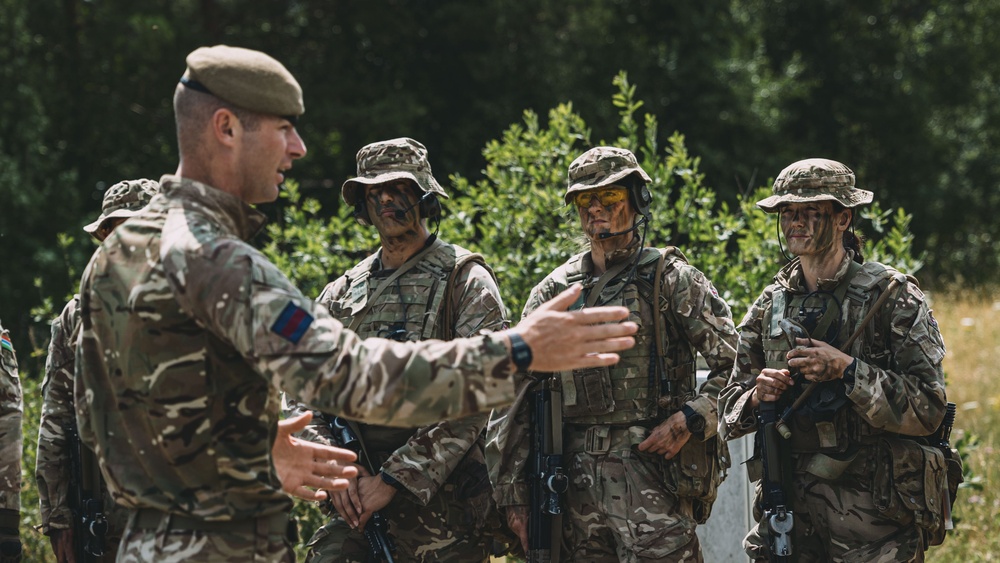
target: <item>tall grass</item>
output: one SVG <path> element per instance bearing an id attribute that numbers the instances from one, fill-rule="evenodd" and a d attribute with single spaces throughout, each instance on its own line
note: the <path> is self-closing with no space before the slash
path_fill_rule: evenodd
<path id="1" fill-rule="evenodd" d="M 1000 450 L 1000 350 L 1000 291 L 973 293 L 955 290 L 934 297 L 933 305 L 948 351 L 944 364 L 948 383 L 947 388 L 949 400 L 959 405 L 953 442 L 960 440 L 967 444 L 965 461 L 974 478 L 960 490 L 955 506 L 956 529 L 941 546 L 930 550 L 928 560 L 935 563 L 985 561 L 1000 561 L 1000 460 L 997 455 Z"/>

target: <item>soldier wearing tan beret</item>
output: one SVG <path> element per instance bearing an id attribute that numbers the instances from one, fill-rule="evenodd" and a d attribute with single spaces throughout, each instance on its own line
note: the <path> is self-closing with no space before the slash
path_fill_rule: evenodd
<path id="1" fill-rule="evenodd" d="M 301 292 L 248 241 L 261 228 L 265 218 L 250 205 L 275 200 L 284 175 L 307 150 L 294 125 L 304 110 L 300 85 L 282 64 L 261 52 L 217 45 L 192 51 L 174 97 L 180 159 L 176 174 L 161 177 L 161 193 L 140 213 L 111 233 L 91 259 L 81 282 L 81 319 L 75 390 L 81 439 L 96 452 L 115 502 L 132 509 L 117 560 L 126 562 L 289 561 L 294 559 L 288 527 L 291 494 L 316 501 L 327 497 L 325 490 L 346 488 L 354 454 L 290 437 L 309 422 L 309 415 L 280 422 L 279 390 L 310 407 L 370 423 L 416 427 L 492 409 L 514 399 L 513 374 L 518 367 L 552 371 L 615 363 L 618 351 L 633 346 L 634 323 L 613 323 L 626 317 L 625 308 L 598 308 L 566 313 L 580 289 L 566 291 L 515 329 L 451 341 L 400 342 L 360 338 Z"/>

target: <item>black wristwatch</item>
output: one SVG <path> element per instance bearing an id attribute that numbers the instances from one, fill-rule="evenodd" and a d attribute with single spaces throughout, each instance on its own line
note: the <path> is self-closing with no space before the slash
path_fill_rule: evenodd
<path id="1" fill-rule="evenodd" d="M 397 480 L 383 471 L 381 471 L 379 475 L 380 475 L 382 481 L 387 484 L 399 491 L 406 491 L 406 488 Z"/>
<path id="2" fill-rule="evenodd" d="M 525 371 L 531 365 L 533 357 L 530 347 L 526 344 L 521 336 L 514 332 L 507 333 L 511 343 L 512 359 L 518 370 Z"/>
<path id="3" fill-rule="evenodd" d="M 686 418 L 686 424 L 688 431 L 697 436 L 703 436 L 706 424 L 705 418 L 688 405 L 686 404 L 680 407 Z"/>

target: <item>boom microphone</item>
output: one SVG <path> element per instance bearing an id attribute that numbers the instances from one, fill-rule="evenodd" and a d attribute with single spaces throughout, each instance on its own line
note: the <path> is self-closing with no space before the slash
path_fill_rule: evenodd
<path id="1" fill-rule="evenodd" d="M 598 238 L 601 240 L 618 236 L 632 232 L 636 230 L 647 222 L 647 219 L 642 215 L 634 224 L 631 228 L 621 231 L 617 232 L 601 233 L 598 234 Z"/>
<path id="2" fill-rule="evenodd" d="M 401 221 L 405 219 L 407 214 L 414 208 L 418 206 L 433 193 L 428 191 L 423 193 L 423 194 L 416 202 L 409 206 L 404 210 L 394 210 L 394 216 L 397 221 Z"/>

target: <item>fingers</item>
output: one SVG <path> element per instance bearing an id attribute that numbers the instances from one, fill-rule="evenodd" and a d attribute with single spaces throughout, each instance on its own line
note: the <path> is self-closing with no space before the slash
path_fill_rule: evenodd
<path id="1" fill-rule="evenodd" d="M 565 311 L 579 299 L 582 289 L 581 284 L 573 284 L 568 288 L 540 306 L 537 311 L 547 310 L 558 311 Z"/>
<path id="2" fill-rule="evenodd" d="M 322 462 L 336 462 L 342 464 L 347 464 L 355 462 L 357 458 L 356 454 L 349 450 L 342 448 L 320 444 L 303 440 L 300 440 L 304 448 L 311 452 L 314 460 Z"/>
<path id="3" fill-rule="evenodd" d="M 628 309 L 620 306 L 601 306 L 587 308 L 570 312 L 573 322 L 585 325 L 592 325 L 600 323 L 613 323 L 628 318 Z M 633 334 L 633 331 L 626 334 Z"/>
<path id="4" fill-rule="evenodd" d="M 763 369 L 756 379 L 756 394 L 759 401 L 772 402 L 779 400 L 783 392 L 794 384 L 794 380 L 792 379 L 788 370 Z"/>
<path id="5" fill-rule="evenodd" d="M 294 496 L 309 501 L 321 501 L 327 499 L 327 494 L 323 491 L 316 491 L 304 486 L 301 486 L 294 489 L 284 491 Z"/>
<path id="6" fill-rule="evenodd" d="M 356 515 L 361 513 L 364 509 L 361 499 L 358 487 L 355 486 L 348 489 L 348 494 L 349 500 L 353 506 Z"/>
<path id="7" fill-rule="evenodd" d="M 279 421 L 278 426 L 279 435 L 290 435 L 306 428 L 312 419 L 312 411 L 307 411 L 299 415 Z"/>

